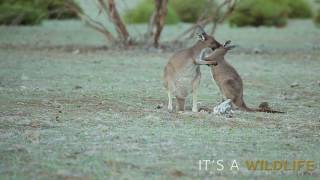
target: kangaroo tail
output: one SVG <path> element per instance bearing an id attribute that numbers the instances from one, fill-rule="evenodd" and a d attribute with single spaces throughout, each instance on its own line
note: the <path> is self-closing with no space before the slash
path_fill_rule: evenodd
<path id="1" fill-rule="evenodd" d="M 241 105 L 240 107 L 239 105 L 240 109 L 241 109 L 248 112 L 258 112 L 273 113 L 285 113 L 285 112 L 274 110 L 272 110 L 269 106 L 267 102 L 264 102 L 259 105 L 259 108 L 255 109 L 254 109 L 247 107 L 247 106 L 244 101 L 243 101 Z"/>
<path id="2" fill-rule="evenodd" d="M 256 109 L 256 112 L 260 112 L 271 113 L 286 113 L 284 112 L 270 109 L 262 109 L 258 108 L 260 109 Z"/>

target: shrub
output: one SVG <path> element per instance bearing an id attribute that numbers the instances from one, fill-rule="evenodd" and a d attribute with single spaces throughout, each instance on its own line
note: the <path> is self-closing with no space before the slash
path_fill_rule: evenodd
<path id="1" fill-rule="evenodd" d="M 270 26 L 275 26 L 279 27 L 286 26 L 289 9 L 285 1 L 273 0 L 241 0 L 233 13 L 230 18 L 229 21 L 231 25 L 240 26 L 263 26 L 261 25 Z"/>
<path id="2" fill-rule="evenodd" d="M 41 23 L 41 21 L 47 18 L 52 19 L 60 19 L 73 18 L 77 17 L 76 14 L 65 8 L 64 4 L 64 0 L 0 0 L 0 24 L 11 25 L 11 24 L 20 25 L 33 25 Z"/>
<path id="3" fill-rule="evenodd" d="M 33 25 L 41 23 L 41 22 L 45 17 L 46 19 L 46 12 L 33 6 L 25 4 L 24 5 L 20 4 L 8 5 L 10 4 L 1 4 L 0 7 L 0 13 L 1 11 L 0 18 L 0 24 L 9 25 Z"/>
<path id="4" fill-rule="evenodd" d="M 75 13 L 72 11 L 71 11 L 65 7 L 65 0 L 44 0 L 46 1 L 41 1 L 41 6 L 48 11 L 48 19 L 71 19 L 78 18 L 76 13 Z M 72 1 L 70 2 L 72 3 L 80 9 L 81 9 L 77 4 Z"/>
<path id="5" fill-rule="evenodd" d="M 192 0 L 173 0 L 169 1 L 172 5 L 174 9 L 177 13 L 181 21 L 186 22 L 196 22 L 200 16 L 205 12 L 203 11 L 209 11 L 209 13 L 214 13 L 215 5 L 214 1 L 213 0 L 207 1 L 209 0 L 196 0 L 198 1 Z"/>
<path id="6" fill-rule="evenodd" d="M 289 11 L 289 18 L 311 18 L 312 16 L 312 11 L 310 6 L 309 3 L 304 0 L 286 0 L 286 2 L 290 10 Z"/>
<path id="7" fill-rule="evenodd" d="M 130 23 L 145 23 L 149 22 L 150 17 L 152 14 L 154 10 L 154 6 L 153 1 L 149 0 L 143 0 L 145 1 L 141 1 L 135 8 L 128 10 L 124 17 L 125 22 Z M 175 24 L 179 22 L 179 18 L 178 16 L 173 9 L 169 3 L 168 5 L 168 10 L 166 18 L 166 24 Z"/>
<path id="8" fill-rule="evenodd" d="M 320 27 L 320 9 L 319 9 L 316 14 L 314 20 L 315 24 L 319 27 Z"/>

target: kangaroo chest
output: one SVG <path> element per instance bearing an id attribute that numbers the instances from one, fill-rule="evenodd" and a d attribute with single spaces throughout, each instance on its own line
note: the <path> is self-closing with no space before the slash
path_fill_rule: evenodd
<path id="1" fill-rule="evenodd" d="M 216 83 L 219 87 L 226 81 L 231 81 L 233 82 L 233 86 L 235 86 L 240 89 L 242 89 L 242 80 L 240 76 L 237 72 L 231 65 L 227 64 L 220 64 L 217 66 L 212 68 L 211 70 L 212 76 Z"/>
<path id="2" fill-rule="evenodd" d="M 200 79 L 200 66 L 192 64 L 189 65 L 184 67 L 177 75 L 175 79 L 176 93 L 179 96 L 185 97 L 192 91 L 194 83 L 198 83 L 198 82 Z"/>

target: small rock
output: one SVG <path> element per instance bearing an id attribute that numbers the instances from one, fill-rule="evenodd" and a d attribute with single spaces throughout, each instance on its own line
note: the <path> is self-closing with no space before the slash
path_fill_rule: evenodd
<path id="1" fill-rule="evenodd" d="M 23 74 L 21 77 L 21 80 L 29 80 L 29 77 Z"/>
<path id="2" fill-rule="evenodd" d="M 291 88 L 298 87 L 300 85 L 296 82 L 292 83 L 290 86 Z"/>
<path id="3" fill-rule="evenodd" d="M 203 115 L 207 115 L 211 113 L 208 111 L 201 110 L 200 112 L 199 110 L 199 114 Z"/>
<path id="4" fill-rule="evenodd" d="M 156 107 L 156 109 L 162 109 L 163 108 L 163 104 L 158 104 Z"/>
<path id="5" fill-rule="evenodd" d="M 82 89 L 84 87 L 77 85 L 73 88 L 76 89 Z"/>
<path id="6" fill-rule="evenodd" d="M 75 49 L 72 53 L 72 54 L 76 55 L 80 53 L 80 50 L 79 49 Z"/>
<path id="7" fill-rule="evenodd" d="M 158 48 L 157 52 L 159 53 L 163 53 L 165 51 L 161 48 Z"/>
<path id="8" fill-rule="evenodd" d="M 261 54 L 262 52 L 263 51 L 259 48 L 255 48 L 251 51 L 255 54 Z"/>
<path id="9" fill-rule="evenodd" d="M 317 83 L 320 87 L 320 80 L 318 80 Z"/>
<path id="10" fill-rule="evenodd" d="M 21 91 L 22 90 L 26 90 L 28 88 L 25 86 L 20 86 Z"/>
<path id="11" fill-rule="evenodd" d="M 208 114 L 212 113 L 212 109 L 207 107 L 200 107 L 199 110 L 200 113 L 205 114 L 207 114 L 210 113 Z"/>

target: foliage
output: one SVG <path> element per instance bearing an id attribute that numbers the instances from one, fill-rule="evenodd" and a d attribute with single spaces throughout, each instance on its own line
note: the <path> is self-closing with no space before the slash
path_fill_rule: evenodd
<path id="1" fill-rule="evenodd" d="M 141 1 L 135 8 L 128 10 L 124 16 L 124 18 L 125 22 L 130 23 L 147 23 L 149 20 L 154 10 L 154 5 L 153 1 L 147 0 L 143 0 L 145 1 Z M 179 22 L 180 21 L 178 16 L 170 4 L 168 4 L 168 10 L 166 18 L 166 24 L 175 24 Z"/>
<path id="2" fill-rule="evenodd" d="M 263 26 L 261 25 L 270 26 L 276 26 L 280 27 L 286 25 L 289 11 L 290 11 L 285 1 L 271 0 L 243 0 L 238 3 L 238 5 L 230 18 L 230 24 L 237 26 Z"/>
<path id="3" fill-rule="evenodd" d="M 0 24 L 9 25 L 33 25 L 41 23 L 42 20 L 45 19 L 46 15 L 46 11 L 41 10 L 36 7 L 26 4 L 16 4 L 10 5 L 6 3 L 0 5 L 0 13 L 1 11 L 0 18 Z"/>
<path id="4" fill-rule="evenodd" d="M 68 10 L 65 6 L 65 0 L 47 0 L 45 1 L 41 1 L 41 3 L 42 7 L 46 9 L 48 12 L 48 18 L 51 19 L 68 19 L 77 18 L 77 14 L 72 11 Z M 69 1 L 74 4 L 78 7 L 79 7 L 74 1 Z M 78 8 L 80 9 L 82 8 Z"/>
<path id="5" fill-rule="evenodd" d="M 288 16 L 289 14 L 289 18 L 311 18 L 312 16 L 312 11 L 310 6 L 308 2 L 304 0 L 286 0 L 286 2 L 290 10 Z"/>
<path id="6" fill-rule="evenodd" d="M 320 9 L 319 9 L 316 14 L 314 20 L 315 24 L 319 27 L 320 27 Z"/>
<path id="7" fill-rule="evenodd" d="M 18 25 L 33 25 L 41 23 L 41 21 L 47 18 L 50 19 L 61 19 L 76 18 L 76 14 L 65 8 L 65 0 L 7 0 L 0 0 L 0 8 L 1 12 L 0 19 L 0 24 L 11 25 L 11 24 Z"/>
<path id="8" fill-rule="evenodd" d="M 215 8 L 215 4 L 214 1 L 209 0 L 196 0 L 198 1 L 190 0 L 172 0 L 170 2 L 177 13 L 181 21 L 186 22 L 196 22 L 201 15 L 203 15 L 203 13 L 213 13 Z"/>

